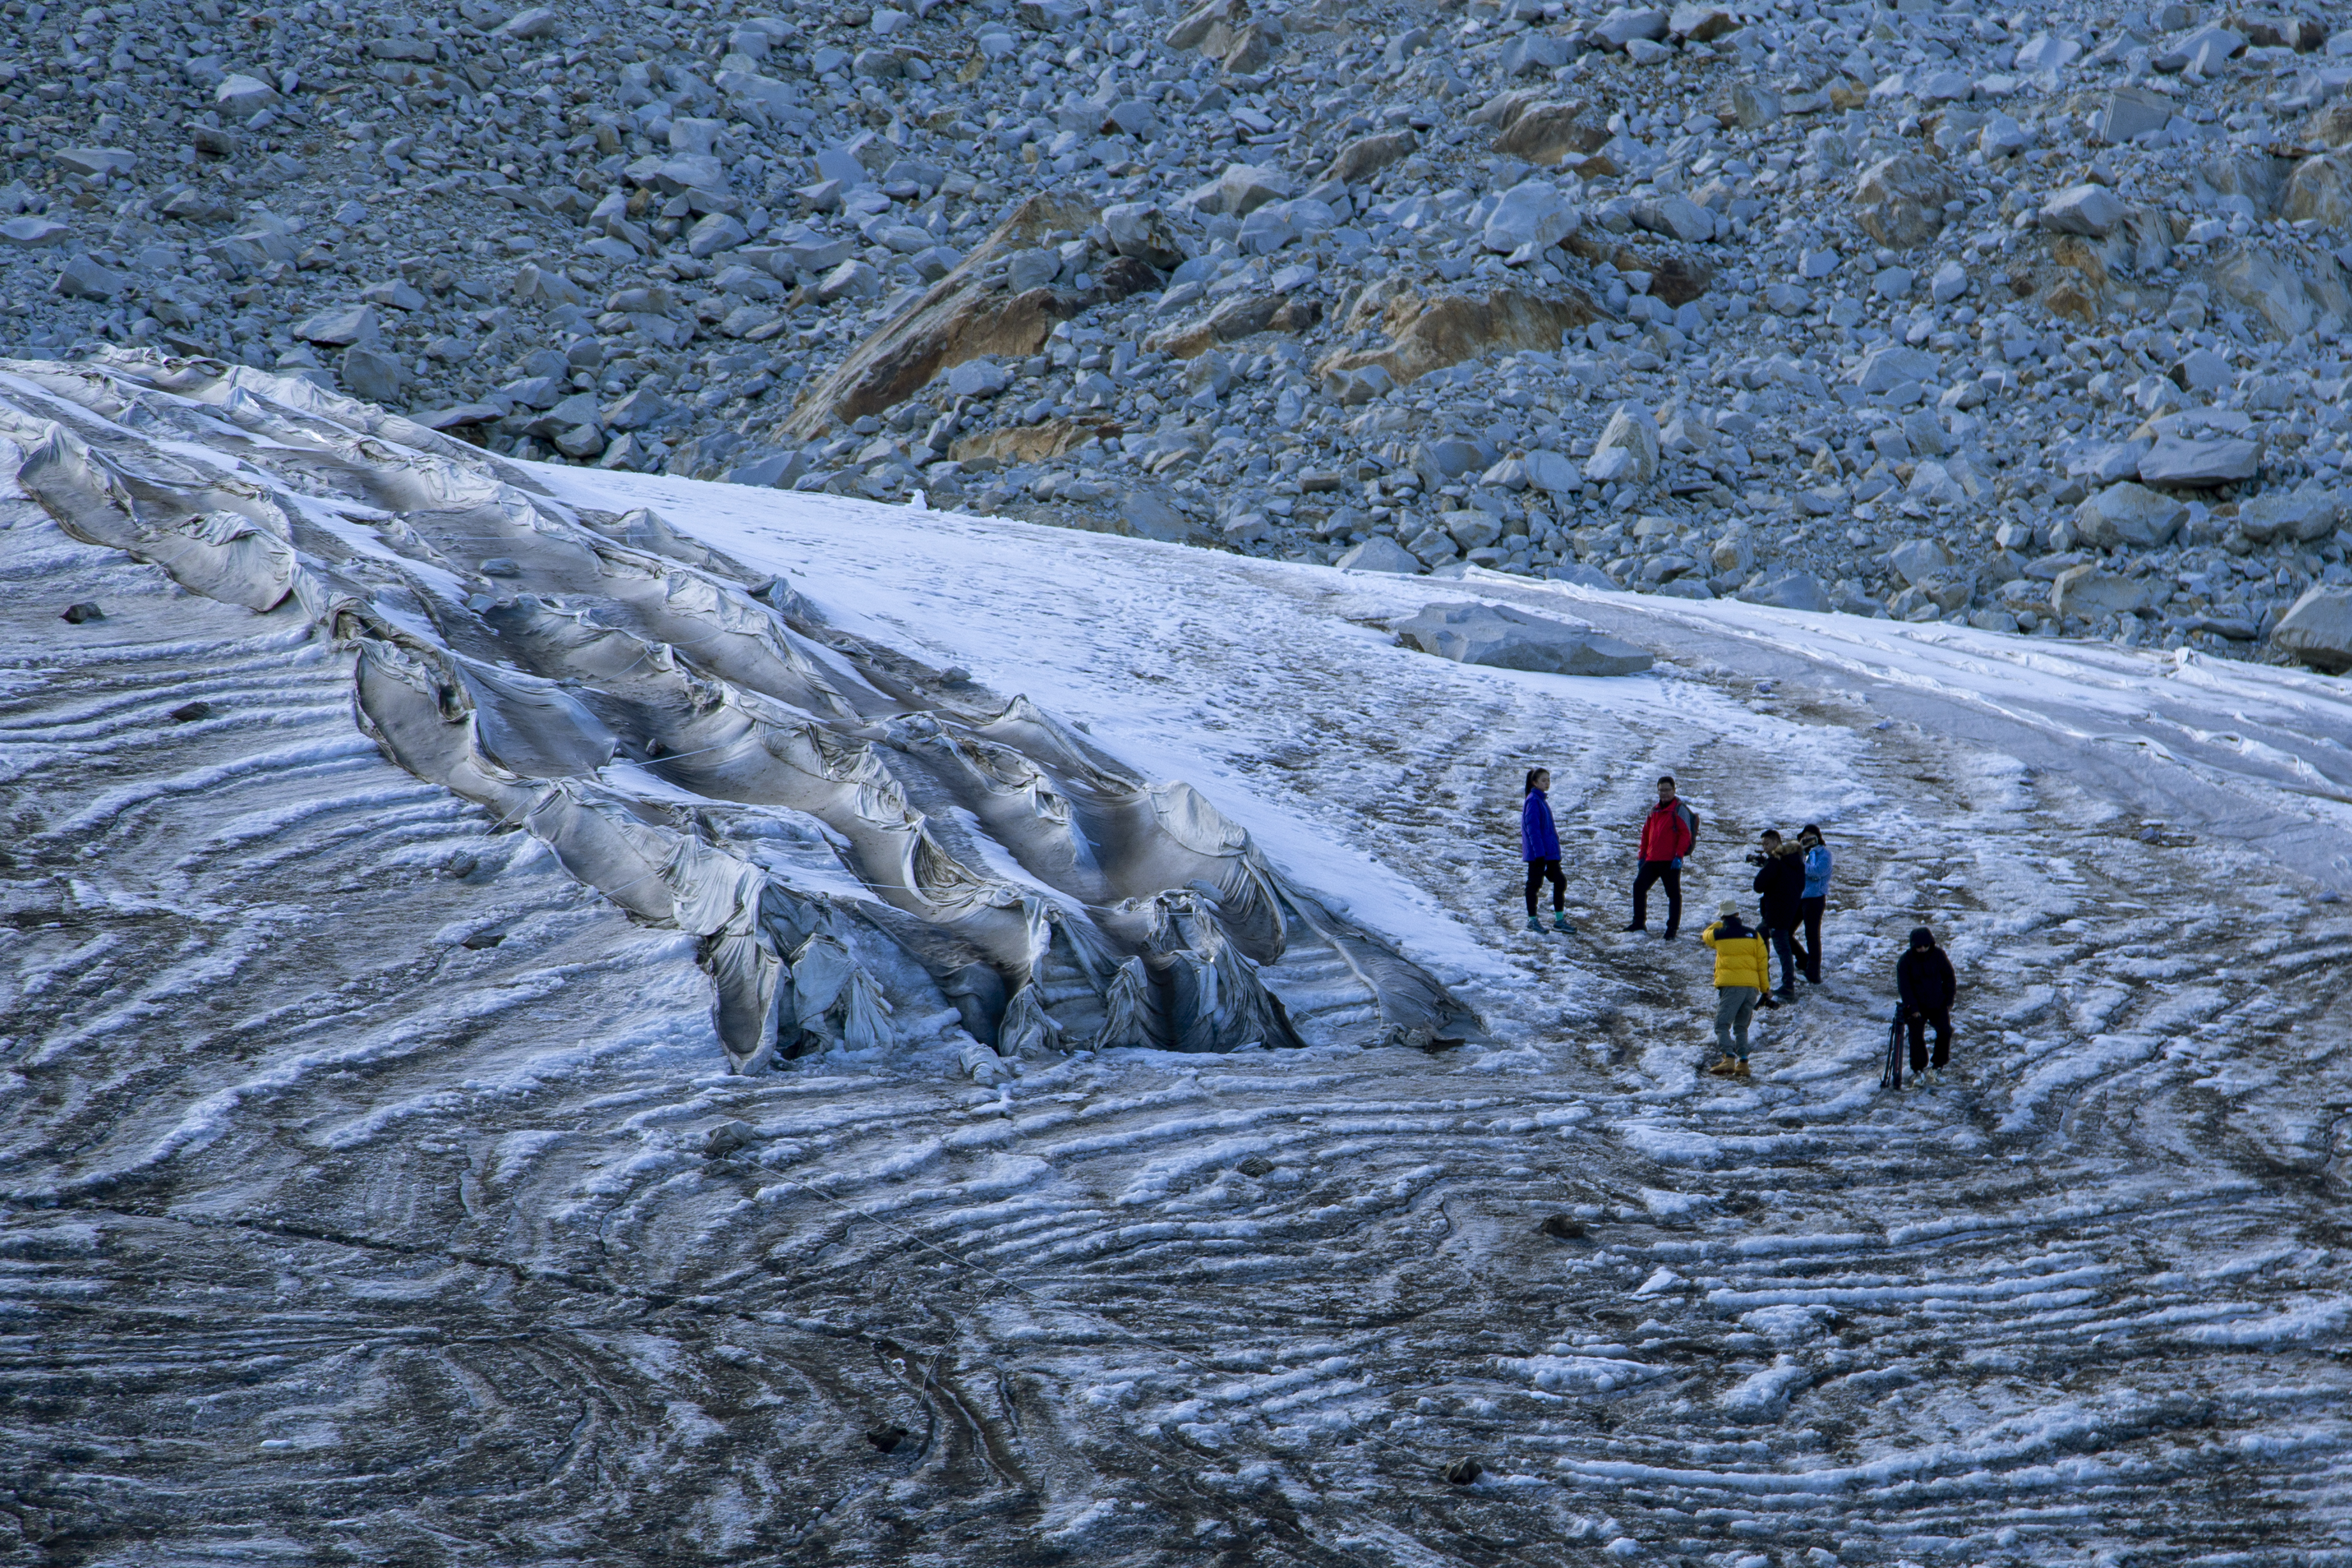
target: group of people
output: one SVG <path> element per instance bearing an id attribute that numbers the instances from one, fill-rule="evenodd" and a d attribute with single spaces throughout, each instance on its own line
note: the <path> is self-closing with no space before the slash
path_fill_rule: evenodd
<path id="1" fill-rule="evenodd" d="M 1754 1012 L 1797 1001 L 1797 974 L 1818 985 L 1822 978 L 1822 924 L 1834 859 L 1819 826 L 1807 823 L 1790 842 L 1776 829 L 1766 829 L 1748 861 L 1757 868 L 1751 887 L 1758 897 L 1757 924 L 1746 924 L 1735 901 L 1725 900 L 1700 939 L 1715 954 L 1714 982 L 1719 996 L 1714 1029 L 1720 1058 L 1708 1070 L 1718 1077 L 1748 1078 L 1749 1037 Z M 1948 1062 L 1952 1036 L 1950 1011 L 1958 992 L 1955 971 L 1928 927 L 1916 927 L 1895 967 L 1899 1026 L 1905 1029 L 1912 1074 L 1934 1083 Z M 1651 888 L 1663 885 L 1668 904 L 1664 939 L 1679 935 L 1683 905 L 1681 869 L 1696 841 L 1697 816 L 1679 796 L 1673 776 L 1657 780 L 1657 800 L 1642 826 L 1628 932 L 1646 931 Z M 1551 888 L 1552 929 L 1573 931 L 1565 910 L 1566 882 L 1556 825 L 1549 805 L 1549 773 L 1539 767 L 1527 773 L 1521 823 L 1522 854 L 1528 868 L 1525 894 L 1528 929 L 1540 931 L 1539 894 L 1547 880 Z M 1771 986 L 1772 954 L 1779 958 L 1780 986 Z M 1931 1064 L 1925 1036 L 1931 1026 L 1936 1035 Z"/>

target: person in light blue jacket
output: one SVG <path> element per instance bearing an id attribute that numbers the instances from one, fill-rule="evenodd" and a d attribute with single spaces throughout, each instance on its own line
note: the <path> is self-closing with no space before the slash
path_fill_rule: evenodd
<path id="1" fill-rule="evenodd" d="M 1803 934 L 1801 960 L 1808 983 L 1820 984 L 1822 958 L 1821 928 L 1832 867 L 1832 856 L 1817 825 L 1808 824 L 1800 832 L 1798 842 L 1803 855 L 1804 882 L 1799 908 Z"/>
<path id="2" fill-rule="evenodd" d="M 1538 910 L 1540 885 L 1547 879 L 1551 883 L 1554 929 L 1573 931 L 1564 913 L 1565 879 L 1561 865 L 1561 849 L 1546 793 L 1551 778 L 1546 769 L 1531 769 L 1526 776 L 1521 826 L 1523 858 L 1528 868 L 1525 891 L 1528 929 L 1543 930 Z"/>

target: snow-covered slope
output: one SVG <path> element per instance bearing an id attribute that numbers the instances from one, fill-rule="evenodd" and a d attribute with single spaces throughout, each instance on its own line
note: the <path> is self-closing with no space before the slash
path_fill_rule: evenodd
<path id="1" fill-rule="evenodd" d="M 653 508 L 679 552 L 705 546 L 803 596 L 827 681 L 881 668 L 1030 700 L 1122 779 L 1197 787 L 1295 901 L 1474 1011 L 1484 1033 L 1389 1035 L 1343 1010 L 1303 1049 L 1016 1053 L 1013 1077 L 966 1055 L 955 1010 L 735 1074 L 712 1023 L 709 933 L 593 891 L 579 858 L 366 736 L 368 649 L 298 597 L 263 614 L 185 592 L 118 549 L 75 541 L 30 500 L 0 500 L 7 925 L 0 973 L 0 1522 L 15 1561 L 1549 1563 L 1601 1557 L 1717 1563 L 2327 1562 L 2351 1552 L 2343 1163 L 2347 1108 L 2345 700 L 2323 679 L 1967 633 L 1500 584 L 1379 580 L 1010 523 L 645 478 L 490 466 L 252 376 L 196 423 L 169 392 L 86 399 L 77 438 L 293 485 L 339 424 L 338 473 L 289 511 L 406 591 L 446 647 L 455 605 L 492 621 L 519 580 L 404 547 L 446 519 L 380 499 L 395 483 L 539 487 L 548 525 Z M 1638 813 L 1664 770 L 1702 810 L 1692 914 L 1746 891 L 1754 831 L 1818 820 L 1839 854 L 1825 984 L 1761 1023 L 1751 1083 L 1707 1079 L 1705 951 L 1617 933 Z M 1661 656 L 1650 676 L 1583 681 L 1459 667 L 1391 646 L 1386 618 L 1471 593 L 1598 622 Z M 1876 1092 L 1894 951 L 1916 921 L 1936 925 L 1963 973 L 1958 1070 L 1932 1094 Z M 1517 785 L 1549 765 L 1582 937 L 1519 929 Z M 763 868 L 825 908 L 889 901 L 818 816 L 767 805 Z M 652 756 L 563 775 L 717 845 L 751 837 Z M 930 809 L 986 879 L 1021 879 L 1003 831 Z M 528 666 L 489 645 L 457 652 L 518 689 Z"/>

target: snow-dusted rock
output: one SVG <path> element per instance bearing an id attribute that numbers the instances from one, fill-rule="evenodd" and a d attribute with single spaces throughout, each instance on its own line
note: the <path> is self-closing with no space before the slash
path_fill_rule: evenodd
<path id="1" fill-rule="evenodd" d="M 1427 605 L 1415 616 L 1390 624 L 1402 642 L 1443 658 L 1496 668 L 1572 676 L 1608 676 L 1638 673 L 1650 668 L 1654 659 L 1645 651 L 1586 627 L 1542 618 L 1507 607 L 1472 602 Z"/>

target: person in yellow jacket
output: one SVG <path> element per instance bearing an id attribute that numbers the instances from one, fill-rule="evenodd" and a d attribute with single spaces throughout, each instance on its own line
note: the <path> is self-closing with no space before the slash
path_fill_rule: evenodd
<path id="1" fill-rule="evenodd" d="M 1716 952 L 1714 981 L 1719 994 L 1715 1033 L 1722 1058 L 1708 1070 L 1717 1076 L 1748 1078 L 1749 1029 L 1759 998 L 1769 986 L 1769 951 L 1764 938 L 1740 922 L 1736 904 L 1727 900 L 1719 906 L 1719 919 L 1701 934 L 1703 942 Z"/>

